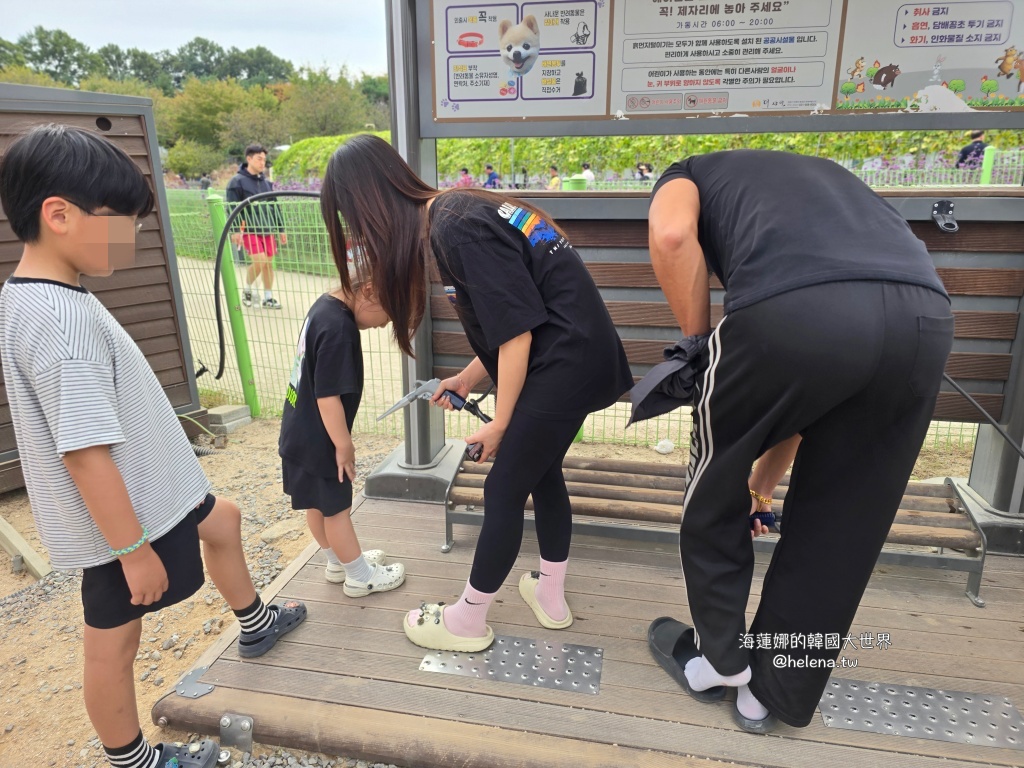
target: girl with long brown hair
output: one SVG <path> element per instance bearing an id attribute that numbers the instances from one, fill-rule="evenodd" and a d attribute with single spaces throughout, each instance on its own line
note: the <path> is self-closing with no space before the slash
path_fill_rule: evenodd
<path id="1" fill-rule="evenodd" d="M 513 567 L 521 545 L 525 503 L 532 494 L 541 559 L 539 570 L 522 575 L 518 590 L 543 626 L 554 629 L 568 627 L 573 619 L 563 594 L 571 534 L 571 508 L 560 463 L 588 414 L 612 404 L 633 384 L 623 348 L 601 297 L 582 260 L 561 231 L 540 210 L 520 200 L 485 190 L 459 189 L 442 193 L 422 181 L 389 144 L 371 135 L 359 135 L 340 147 L 329 161 L 321 197 L 322 212 L 343 283 L 348 279 L 346 252 L 354 252 L 356 278 L 372 285 L 378 302 L 393 322 L 394 338 L 403 352 L 411 354 L 411 337 L 426 311 L 428 264 L 435 263 L 477 357 L 457 375 L 443 381 L 432 401 L 450 410 L 445 389 L 464 397 L 488 374 L 497 385 L 496 418 L 465 439 L 483 446 L 480 462 L 495 458 L 484 487 L 484 519 L 468 583 L 456 604 L 426 603 L 406 616 L 403 627 L 412 642 L 430 649 L 475 652 L 490 646 L 494 636 L 485 619 L 492 600 Z"/>

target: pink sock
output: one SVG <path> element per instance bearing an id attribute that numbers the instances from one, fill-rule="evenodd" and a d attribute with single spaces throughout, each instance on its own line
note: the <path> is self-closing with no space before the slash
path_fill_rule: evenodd
<path id="1" fill-rule="evenodd" d="M 444 607 L 444 623 L 448 630 L 455 635 L 461 637 L 481 637 L 486 635 L 486 618 L 489 608 L 497 593 L 483 593 L 473 588 L 468 581 L 464 591 L 458 602 Z M 407 620 L 412 627 L 420 615 L 418 609 L 407 614 Z"/>
<path id="2" fill-rule="evenodd" d="M 568 616 L 569 610 L 564 597 L 564 586 L 567 567 L 567 561 L 557 562 L 551 562 L 540 558 L 540 577 L 536 592 L 538 602 L 546 614 L 555 621 L 561 621 Z"/>

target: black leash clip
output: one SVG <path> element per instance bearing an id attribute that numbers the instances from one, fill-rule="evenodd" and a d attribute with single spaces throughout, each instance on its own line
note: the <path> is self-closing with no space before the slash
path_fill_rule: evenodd
<path id="1" fill-rule="evenodd" d="M 959 227 L 957 222 L 953 214 L 954 204 L 951 200 L 940 200 L 933 203 L 932 212 L 932 218 L 940 230 L 947 233 L 954 233 L 958 231 Z"/>

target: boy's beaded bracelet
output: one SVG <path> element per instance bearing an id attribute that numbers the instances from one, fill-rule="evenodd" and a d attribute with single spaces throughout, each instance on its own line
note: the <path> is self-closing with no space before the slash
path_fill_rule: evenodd
<path id="1" fill-rule="evenodd" d="M 131 546 L 116 550 L 112 549 L 110 551 L 113 556 L 118 557 L 132 553 L 148 541 L 149 537 L 149 533 L 147 529 L 143 527 L 142 535 L 140 539 Z"/>

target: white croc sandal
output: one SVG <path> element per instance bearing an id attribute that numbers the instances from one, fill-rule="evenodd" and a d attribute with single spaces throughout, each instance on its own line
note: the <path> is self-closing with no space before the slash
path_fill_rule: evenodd
<path id="1" fill-rule="evenodd" d="M 543 609 L 536 596 L 536 590 L 539 583 L 539 571 L 532 571 L 524 574 L 519 583 L 519 591 L 521 596 L 534 613 L 539 623 L 544 627 L 550 629 L 564 629 L 573 624 L 573 616 L 567 605 L 567 615 L 563 620 L 557 621 L 551 618 Z"/>
<path id="2" fill-rule="evenodd" d="M 325 572 L 325 579 L 331 583 L 344 584 L 346 577 L 344 566 L 340 564 L 335 566 L 328 562 Z M 383 565 L 386 561 L 386 555 L 384 551 L 379 549 L 365 550 L 362 554 L 366 561 L 372 566 L 380 564 Z"/>
<path id="3" fill-rule="evenodd" d="M 373 573 L 367 582 L 360 582 L 353 580 L 346 580 L 343 586 L 343 591 L 346 596 L 354 598 L 364 597 L 371 594 L 393 590 L 402 585 L 405 580 L 405 568 L 403 564 L 397 562 L 389 565 L 377 564 L 373 566 Z"/>
<path id="4" fill-rule="evenodd" d="M 404 614 L 402 622 L 405 633 L 410 641 L 421 647 L 433 650 L 471 653 L 486 650 L 494 641 L 494 633 L 490 625 L 486 626 L 487 633 L 484 637 L 468 638 L 455 635 L 448 630 L 444 622 L 444 610 L 445 604 L 441 602 L 436 604 L 421 603 L 418 617 L 414 625 L 409 625 L 408 614 Z"/>

